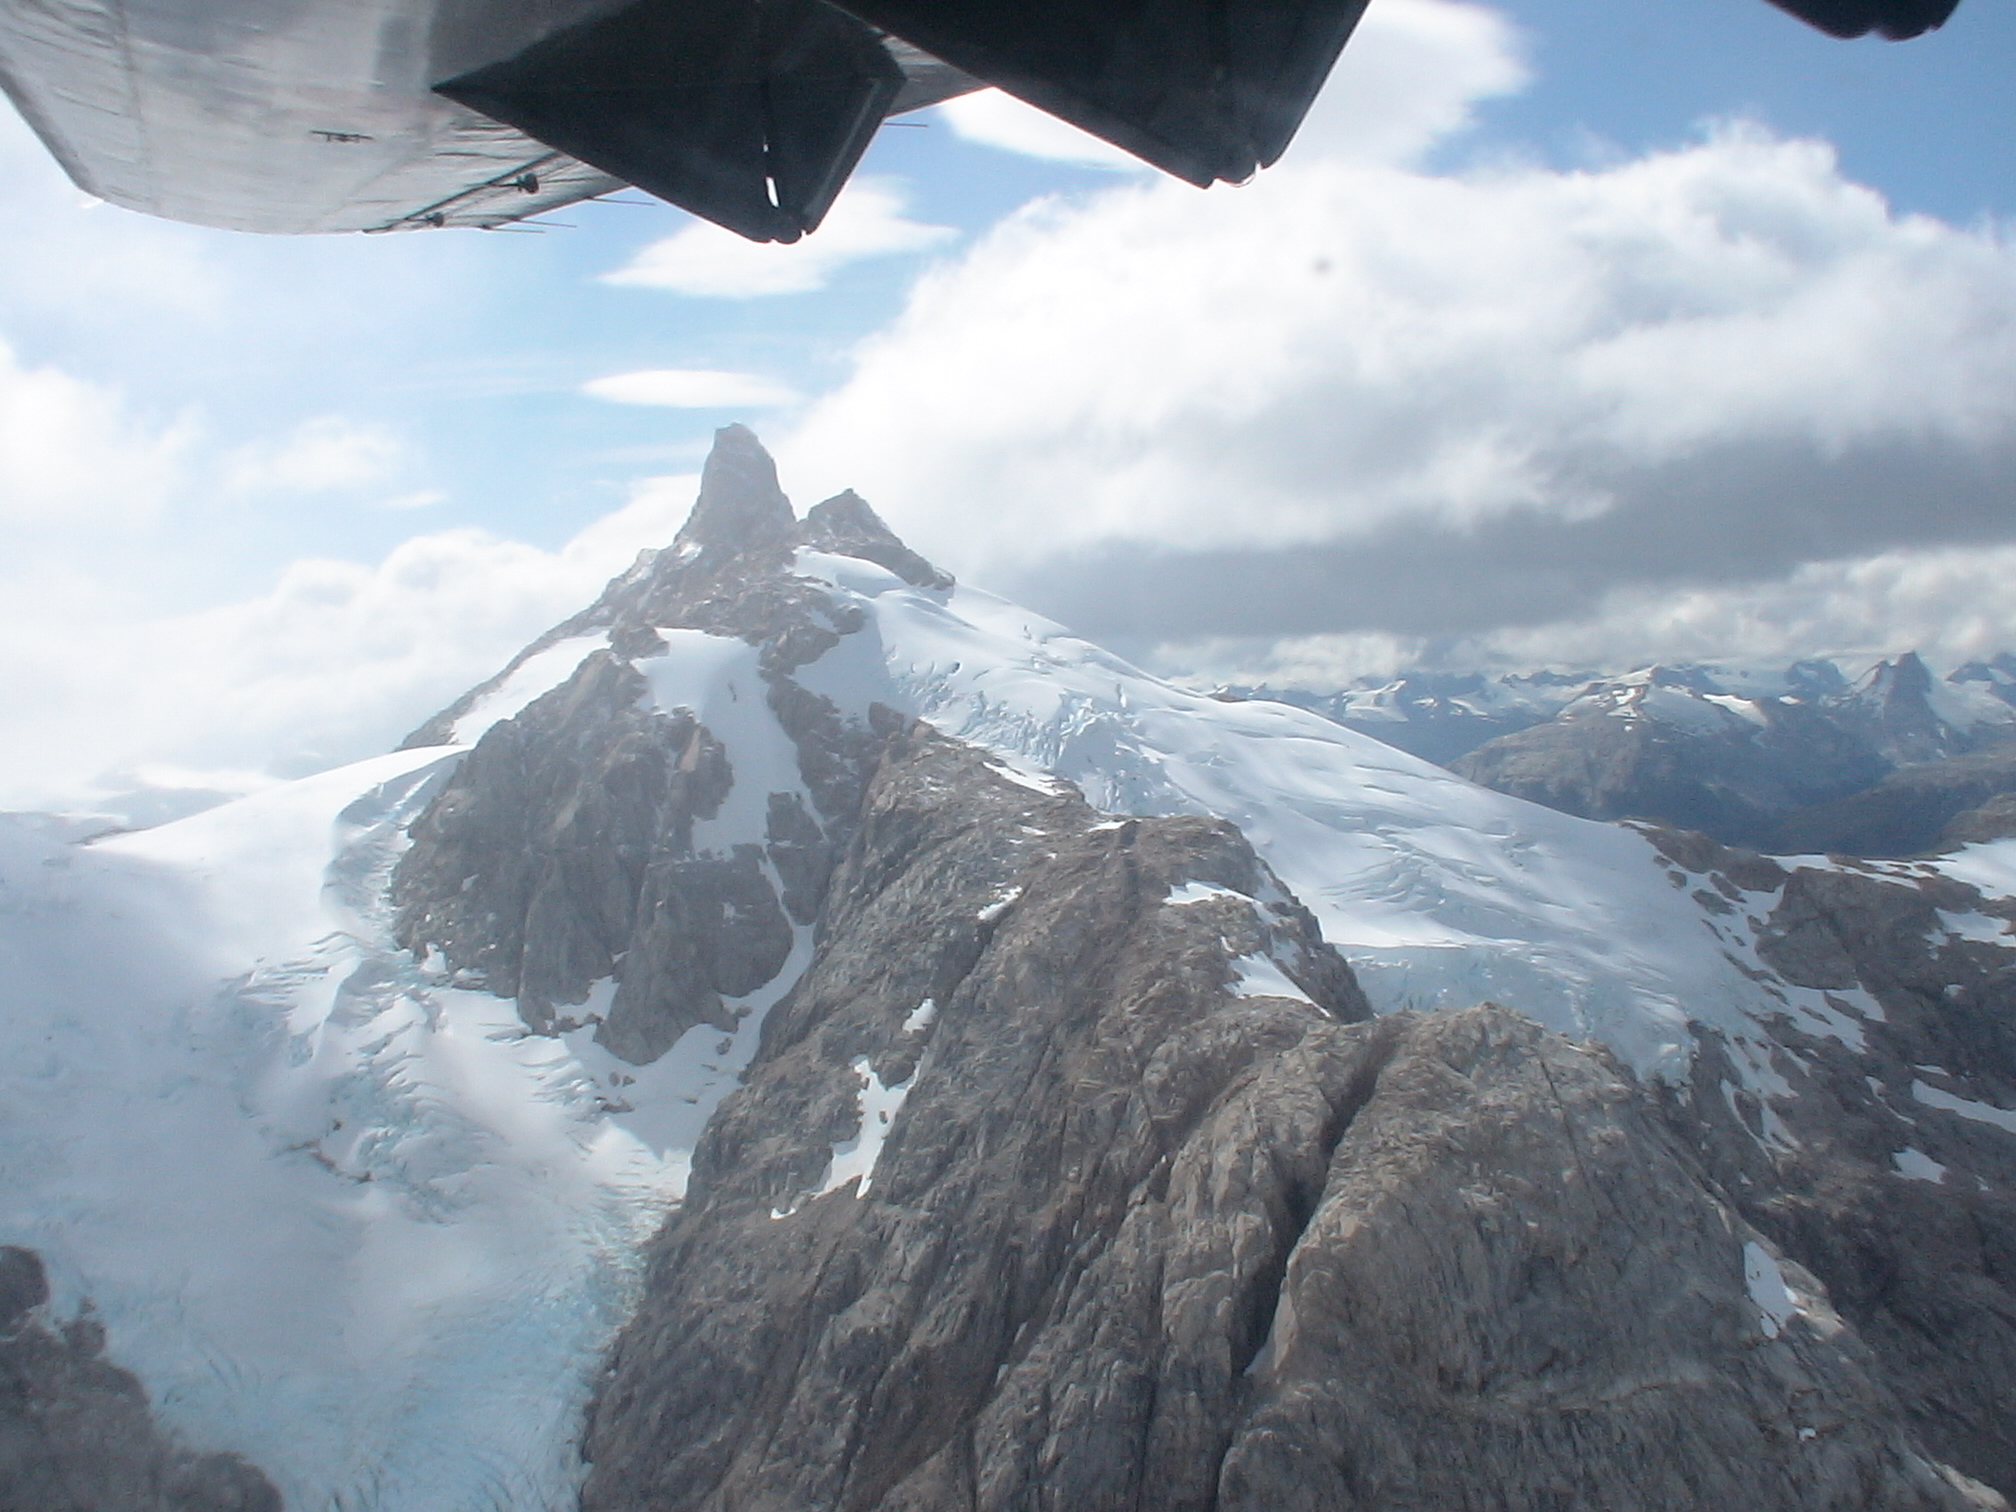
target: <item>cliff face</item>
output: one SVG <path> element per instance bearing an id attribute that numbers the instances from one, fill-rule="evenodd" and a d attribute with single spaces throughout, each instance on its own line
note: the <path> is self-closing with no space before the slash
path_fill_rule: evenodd
<path id="1" fill-rule="evenodd" d="M 1106 820 L 1069 794 L 1033 793 L 965 748 L 917 730 L 891 745 L 827 901 L 818 960 L 766 1025 L 762 1057 L 706 1133 L 686 1201 L 653 1246 L 643 1305 L 617 1346 L 588 1424 L 585 1509 L 1200 1509 L 1528 1507 L 1964 1508 L 2000 1502 L 1929 1462 L 1905 1427 L 1875 1359 L 1807 1272 L 1741 1218 L 1645 1092 L 1600 1051 L 1568 1043 L 1503 1007 L 1370 1020 L 1346 970 L 1229 827 L 1201 820 Z"/>
<path id="2" fill-rule="evenodd" d="M 647 555 L 587 610 L 535 642 L 515 663 L 410 737 L 408 746 L 449 741 L 458 723 L 509 684 L 516 671 L 552 647 L 603 641 L 559 684 L 486 731 L 418 825 L 393 882 L 399 942 L 419 952 L 437 951 L 467 982 L 516 999 L 527 1027 L 546 1033 L 603 978 L 619 979 L 597 1035 L 610 1051 L 635 1064 L 651 1063 L 692 1027 L 734 1028 L 725 999 L 746 996 L 778 977 L 800 929 L 813 923 L 833 859 L 852 822 L 876 747 L 897 721 L 846 713 L 792 676 L 860 627 L 860 616 L 823 586 L 786 570 L 799 546 L 836 548 L 938 588 L 951 581 L 898 542 L 858 497 L 847 493 L 812 510 L 801 526 L 778 487 L 771 461 L 745 429 L 729 427 L 709 459 L 692 518 L 667 550 Z M 774 720 L 743 759 L 771 758 L 739 773 L 726 746 L 687 706 L 655 706 L 648 671 L 670 652 L 665 634 L 682 630 L 749 647 L 742 691 Z M 718 820 L 736 790 L 757 804 L 695 846 L 695 826 Z"/>
<path id="3" fill-rule="evenodd" d="M 1686 1089 L 1661 1088 L 1672 1129 L 1696 1151 L 1704 1171 L 1747 1219 L 1810 1269 L 1871 1348 L 1912 1432 L 1933 1454 L 2008 1492 L 2016 1489 L 2016 1200 L 2010 1174 L 2016 1140 L 2016 942 L 2004 934 L 2016 908 L 1926 864 L 1782 864 L 1671 831 L 1661 836 L 1677 876 L 1760 916 L 1759 956 L 1787 983 L 1820 990 L 1842 1016 L 1830 1025 L 1788 1004 L 1760 1015 L 1779 1089 L 1763 1097 L 1745 1089 L 1719 1036 L 1703 1035 Z"/>

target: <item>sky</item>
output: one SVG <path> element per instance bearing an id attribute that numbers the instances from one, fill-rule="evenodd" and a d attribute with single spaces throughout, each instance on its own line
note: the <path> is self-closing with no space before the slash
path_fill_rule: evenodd
<path id="1" fill-rule="evenodd" d="M 753 247 L 634 193 L 558 213 L 535 232 L 266 239 L 156 221 L 87 200 L 13 118 L 0 123 L 0 807 L 91 806 L 138 787 L 233 791 L 382 751 L 679 526 L 713 428 L 742 420 L 767 440 L 801 508 L 851 485 L 938 562 L 1172 675 L 1324 687 L 1413 665 L 1596 666 L 1922 650 L 1943 663 L 2016 646 L 2016 93 L 2016 12 L 1968 0 L 1943 31 L 1906 43 L 1832 41 L 1758 0 L 1527 0 L 1507 10 L 1436 0 L 1376 0 L 1290 153 L 1249 185 L 1198 192 L 995 94 L 887 126 L 824 228 L 795 247 Z"/>

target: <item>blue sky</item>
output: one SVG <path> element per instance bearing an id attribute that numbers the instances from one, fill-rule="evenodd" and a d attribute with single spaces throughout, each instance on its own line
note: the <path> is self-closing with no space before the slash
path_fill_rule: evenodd
<path id="1" fill-rule="evenodd" d="M 800 505 L 853 484 L 926 550 L 1175 672 L 1333 680 L 1430 656 L 1521 661 L 2016 645 L 2001 591 L 2016 552 L 2016 257 L 2011 251 L 2016 23 L 2008 7 L 1966 0 L 1945 31 L 1906 44 L 1834 42 L 1756 0 L 1532 0 L 1509 12 L 1428 0 L 1378 0 L 1301 142 L 1253 186 L 1202 193 L 1103 161 L 1097 148 L 992 100 L 885 129 L 829 227 L 794 249 L 738 249 L 656 204 L 582 205 L 544 233 L 269 240 L 172 225 L 84 203 L 16 122 L 0 127 L 0 341 L 0 523 L 9 543 L 0 707 L 12 708 L 0 803 L 51 802 L 170 769 L 225 784 L 366 754 L 426 715 L 676 525 L 712 427 L 743 419 L 774 443 Z"/>

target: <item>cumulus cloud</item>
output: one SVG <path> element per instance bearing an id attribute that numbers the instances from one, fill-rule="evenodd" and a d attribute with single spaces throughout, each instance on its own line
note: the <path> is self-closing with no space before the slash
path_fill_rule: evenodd
<path id="1" fill-rule="evenodd" d="M 926 551 L 1097 634 L 1164 640 L 1175 634 L 1466 633 L 1577 616 L 1628 583 L 1748 583 L 1891 550 L 2016 538 L 2016 253 L 1998 232 L 1894 214 L 1877 194 L 1842 177 L 1830 148 L 1731 124 L 1698 143 L 1589 172 L 1515 166 L 1446 174 L 1327 152 L 1284 164 L 1237 194 L 1205 195 L 1161 181 L 1033 206 L 919 283 L 902 318 L 861 349 L 852 379 L 813 408 L 784 450 L 796 470 L 846 478 Z M 1516 60 L 1499 52 L 1505 72 L 1474 67 L 1473 88 L 1505 81 Z M 1461 119 L 1459 91 L 1421 121 Z"/>
<path id="2" fill-rule="evenodd" d="M 2016 602 L 2005 589 L 2016 570 L 2016 544 L 1984 548 L 1899 549 L 1851 559 L 1805 563 L 1780 578 L 1737 585 L 1662 587 L 1630 585 L 1607 590 L 1588 612 L 1543 623 L 1459 635 L 1339 633 L 1263 638 L 1229 636 L 1175 640 L 1143 650 L 1144 659 L 1167 674 L 1198 683 L 1263 682 L 1273 686 L 1329 689 L 1422 666 L 1471 669 L 1557 667 L 1615 670 L 1664 661 L 1785 663 L 1815 655 L 1870 661 L 1915 648 L 1944 669 L 2016 647 Z"/>
<path id="3" fill-rule="evenodd" d="M 804 293 L 823 289 L 840 269 L 863 260 L 924 251 L 948 241 L 956 234 L 952 229 L 909 218 L 907 192 L 897 180 L 866 175 L 847 186 L 816 233 L 794 244 L 757 244 L 716 226 L 697 220 L 672 236 L 645 246 L 624 266 L 603 276 L 606 283 L 651 288 L 697 297 L 748 298 Z"/>
<path id="4" fill-rule="evenodd" d="M 787 385 L 756 375 L 730 371 L 695 369 L 659 369 L 621 373 L 593 380 L 582 386 L 582 392 L 594 398 L 625 404 L 682 408 L 769 408 L 795 403 L 799 396 Z"/>
<path id="5" fill-rule="evenodd" d="M 1472 123 L 1476 108 L 1483 100 L 1519 91 L 1530 79 L 1517 33 L 1499 11 L 1449 0 L 1384 0 L 1368 9 L 1283 161 L 1296 162 L 1317 158 L 1409 165 Z"/>
<path id="6" fill-rule="evenodd" d="M 1459 527 L 1525 510 L 1572 521 L 1615 509 L 1626 474 L 1730 442 L 1792 442 L 1826 455 L 1879 439 L 1988 445 L 2016 423 L 2016 257 L 1994 235 L 1891 214 L 1877 195 L 1842 178 L 1825 146 L 1731 128 L 1704 144 L 1589 174 L 1526 170 L 1453 178 L 1329 161 L 1276 174 L 1210 206 L 1179 184 L 1128 187 L 1079 204 L 1043 204 L 1011 220 L 957 265 L 923 280 L 902 320 L 865 349 L 852 381 L 814 409 L 793 448 L 850 470 L 906 519 L 945 509 L 999 521 L 978 543 L 996 552 L 1134 538 L 1187 547 L 1310 542 L 1421 519 Z"/>
<path id="7" fill-rule="evenodd" d="M 1148 169 L 1142 161 L 1104 141 L 996 89 L 984 89 L 937 106 L 935 113 L 960 139 L 1024 156 L 1090 167 L 1127 171 Z"/>
<path id="8" fill-rule="evenodd" d="M 242 447 L 223 462 L 226 486 L 240 493 L 277 492 L 312 493 L 355 489 L 386 481 L 405 461 L 405 449 L 398 438 L 383 428 L 338 415 L 312 417 L 275 441 Z"/>
<path id="9" fill-rule="evenodd" d="M 1500 632 L 1479 648 L 1497 662 L 1577 661 L 1590 665 L 1617 660 L 1765 658 L 1788 660 L 1811 654 L 1876 657 L 1915 647 L 1945 667 L 2016 647 L 2016 603 L 2006 587 L 2016 576 L 2016 544 L 1982 548 L 1902 549 L 1852 559 L 1804 564 L 1780 580 L 1742 585 L 1671 589 L 1621 588 L 1608 592 L 1592 614 L 1556 624 Z"/>
<path id="10" fill-rule="evenodd" d="M 174 487 L 195 438 L 195 426 L 184 418 L 153 425 L 131 414 L 118 392 L 49 366 L 24 366 L 4 341 L 0 341 L 0 522 L 14 529 L 62 524 L 130 524 L 151 514 Z"/>
<path id="11" fill-rule="evenodd" d="M 445 530 L 408 539 L 373 564 L 323 558 L 294 561 L 262 594 L 192 613 L 135 616 L 101 592 L 80 602 L 60 585 L 33 601 L 12 594 L 0 611 L 0 707 L 6 710 L 0 769 L 0 808 L 92 804 L 94 791 L 159 778 L 160 769 L 182 769 L 188 785 L 243 789 L 263 776 L 295 776 L 388 749 L 421 719 L 494 671 L 534 635 L 576 610 L 642 549 L 668 541 L 692 499 L 697 479 L 672 477 L 640 484 L 625 505 L 551 552 L 475 529 Z M 221 771 L 238 774 L 227 779 L 185 776 Z"/>

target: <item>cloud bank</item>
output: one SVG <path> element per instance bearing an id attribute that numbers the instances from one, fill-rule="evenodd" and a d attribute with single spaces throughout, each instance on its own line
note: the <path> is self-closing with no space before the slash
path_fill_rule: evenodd
<path id="1" fill-rule="evenodd" d="M 799 396 L 787 386 L 759 375 L 710 369 L 651 369 L 617 374 L 592 380 L 582 386 L 583 394 L 616 403 L 677 408 L 770 408 L 795 402 Z"/>
<path id="2" fill-rule="evenodd" d="M 1288 159 L 1247 188 L 1206 194 L 1158 180 L 1034 204 L 919 282 L 901 319 L 859 350 L 852 379 L 814 406 L 783 450 L 796 471 L 850 481 L 925 550 L 1092 633 L 1147 644 L 1179 637 L 1460 636 L 1589 620 L 1638 591 L 1762 592 L 1814 567 L 2016 540 L 2016 254 L 2003 231 L 1901 215 L 1841 173 L 1830 148 L 1734 122 L 1676 149 L 1592 170 L 1487 161 L 1453 173 L 1422 166 L 1486 97 L 1521 80 L 1513 36 L 1492 13 L 1433 0 L 1399 0 L 1375 9 Z M 1881 633 L 1877 575 L 1861 577 L 1863 638 Z"/>
<path id="3" fill-rule="evenodd" d="M 415 536 L 372 565 L 333 559 L 296 560 L 263 594 L 193 613 L 133 615 L 80 583 L 32 600 L 10 593 L 0 611 L 0 699 L 7 706 L 7 757 L 0 765 L 0 808 L 85 806 L 129 787 L 159 784 L 164 767 L 179 787 L 242 788 L 259 775 L 297 776 L 389 749 L 423 718 L 496 670 L 513 651 L 590 600 L 639 550 L 669 541 L 690 506 L 697 479 L 679 476 L 640 484 L 626 505 L 551 552 L 468 527 Z"/>
<path id="4" fill-rule="evenodd" d="M 1503 160 L 1448 166 L 1481 102 L 1524 78 L 1516 36 L 1495 13 L 1445 0 L 1381 0 L 1286 160 L 1247 188 L 1206 192 L 1132 173 L 1029 206 L 918 278 L 903 315 L 857 352 L 851 375 L 775 441 L 790 486 L 811 498 L 856 485 L 921 551 L 1176 672 L 1327 683 L 1417 660 L 1582 663 L 1923 646 L 1950 660 L 2016 643 L 2016 255 L 2004 231 L 1901 216 L 1842 174 L 1827 147 L 1729 125 L 1675 150 L 1577 172 Z M 439 501 L 423 428 L 402 414 L 375 422 L 319 400 L 222 439 L 193 416 L 136 401 L 87 363 L 14 355 L 61 347 L 23 297 L 5 311 L 17 345 L 0 357 L 0 707 L 7 709 L 0 807 L 76 798 L 78 777 L 138 766 L 291 774 L 384 748 L 678 527 L 691 480 L 650 483 L 610 518 L 547 550 L 476 529 L 436 530 L 384 551 L 339 540 L 218 607 L 195 610 L 182 583 L 264 521 L 329 518 L 345 500 L 393 509 Z M 0 237 L 11 286 L 45 290 L 71 336 L 154 308 L 168 364 L 250 275 L 192 254 L 201 239 L 136 221 L 130 239 L 83 237 L 71 210 L 52 239 Z M 692 226 L 642 249 L 615 281 L 724 300 L 817 290 L 855 261 L 944 247 L 954 233 L 910 218 L 898 185 L 870 178 L 853 187 L 816 238 L 779 250 Z M 270 292 L 250 326 L 303 351 L 337 315 L 442 302 L 505 254 L 487 238 L 435 263 L 371 245 L 334 310 L 297 309 Z M 643 351 L 588 392 L 627 404 L 767 407 L 796 397 L 749 372 L 663 367 Z M 996 146 L 1040 154 L 1077 153 L 995 122 Z M 0 177 L 19 141 L 0 129 Z"/>

